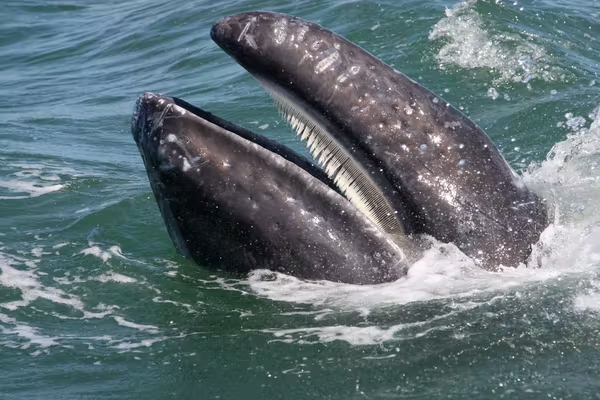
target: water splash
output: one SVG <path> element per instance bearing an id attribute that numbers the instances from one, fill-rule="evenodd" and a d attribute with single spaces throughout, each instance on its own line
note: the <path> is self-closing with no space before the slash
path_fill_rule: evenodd
<path id="1" fill-rule="evenodd" d="M 13 200 L 37 197 L 61 190 L 66 187 L 69 183 L 60 183 L 62 180 L 61 176 L 72 175 L 75 171 L 70 168 L 46 164 L 21 162 L 4 165 L 5 170 L 5 178 L 0 179 L 0 189 L 6 189 L 0 192 L 0 200 Z"/>
<path id="2" fill-rule="evenodd" d="M 445 16 L 432 29 L 429 35 L 429 39 L 437 43 L 441 43 L 441 47 L 435 57 L 441 70 L 451 65 L 466 69 L 483 68 L 491 69 L 498 76 L 492 81 L 492 85 L 500 85 L 512 82 L 521 82 L 525 84 L 534 79 L 541 79 L 545 81 L 553 81 L 560 80 L 564 74 L 560 69 L 549 65 L 550 57 L 543 47 L 534 42 L 535 34 L 529 32 L 526 37 L 508 30 L 500 31 L 491 27 L 484 17 L 475 11 L 474 7 L 478 0 L 466 0 L 456 4 L 450 9 L 446 9 Z"/>
<path id="3" fill-rule="evenodd" d="M 11 255 L 0 251 L 0 289 L 9 289 L 10 297 L 0 301 L 0 348 L 16 348 L 27 351 L 32 356 L 49 353 L 56 348 L 68 348 L 85 343 L 91 350 L 97 346 L 122 352 L 141 347 L 148 347 L 155 343 L 186 336 L 172 328 L 166 330 L 157 326 L 138 322 L 118 305 L 90 302 L 87 296 L 79 294 L 83 286 L 90 285 L 98 286 L 94 282 L 122 285 L 133 285 L 151 290 L 155 296 L 160 293 L 145 281 L 132 278 L 113 271 L 107 260 L 102 260 L 103 272 L 99 275 L 75 275 L 76 271 L 66 271 L 63 276 L 51 276 L 40 267 L 44 257 L 53 256 L 52 252 L 43 251 L 44 247 L 38 244 L 33 255 L 40 258 L 31 259 L 24 257 Z M 23 317 L 22 310 L 27 310 L 61 320 L 84 320 L 95 319 L 97 328 L 110 326 L 111 334 L 91 337 L 62 332 L 64 330 L 54 328 L 51 335 L 40 327 L 29 325 Z M 167 303 L 173 306 L 184 308 L 188 313 L 194 311 L 191 305 L 155 297 L 154 303 Z M 110 253 L 127 260 L 116 246 L 111 246 Z M 50 248 L 59 247 L 65 251 L 72 247 L 68 244 L 60 243 Z M 74 256 L 83 253 L 74 251 Z M 100 248 L 101 244 L 94 244 Z"/>

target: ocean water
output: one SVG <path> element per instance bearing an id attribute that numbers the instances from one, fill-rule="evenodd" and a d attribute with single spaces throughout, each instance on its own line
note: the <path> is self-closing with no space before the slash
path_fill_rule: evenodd
<path id="1" fill-rule="evenodd" d="M 162 1 L 4 0 L 0 9 L 0 298 L 0 399 L 435 399 L 589 399 L 600 397 L 600 0 L 462 1 L 324 1 L 314 0 Z M 199 267 L 175 253 L 151 193 L 143 165 L 129 130 L 135 97 L 148 90 L 174 95 L 307 154 L 256 81 L 211 42 L 209 28 L 220 16 L 257 9 L 282 11 L 321 23 L 355 42 L 456 105 L 482 126 L 529 185 L 548 199 L 554 212 L 554 223 L 546 229 L 535 250 L 536 264 L 494 273 L 480 270 L 452 245 L 436 244 L 412 267 L 407 277 L 386 285 L 366 286 L 304 281 L 288 276 L 258 271 L 240 280 Z"/>

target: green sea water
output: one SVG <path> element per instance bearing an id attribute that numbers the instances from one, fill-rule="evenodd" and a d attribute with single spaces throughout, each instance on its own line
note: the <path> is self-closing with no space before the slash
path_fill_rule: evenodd
<path id="1" fill-rule="evenodd" d="M 0 17 L 0 399 L 589 399 L 600 398 L 600 71 L 600 0 L 465 1 L 203 1 L 164 1 L 3 0 Z M 211 25 L 223 15 L 259 9 L 287 12 L 319 23 L 347 37 L 459 107 L 489 134 L 514 169 L 551 204 L 555 219 L 535 249 L 536 264 L 497 273 L 482 271 L 451 245 L 436 243 L 411 269 L 407 277 L 386 285 L 366 286 L 306 281 L 261 270 L 239 280 L 198 266 L 176 253 L 155 203 L 142 161 L 129 131 L 135 98 L 147 90 L 181 97 L 224 118 L 275 139 L 306 155 L 303 147 L 255 81 L 208 38 Z"/>

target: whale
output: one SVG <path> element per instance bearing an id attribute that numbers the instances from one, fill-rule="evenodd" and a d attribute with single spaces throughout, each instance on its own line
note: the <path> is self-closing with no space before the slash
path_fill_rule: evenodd
<path id="1" fill-rule="evenodd" d="M 401 247 L 337 191 L 324 173 L 311 162 L 282 145 L 223 120 L 180 99 L 147 92 L 138 99 L 132 121 L 132 133 L 145 165 L 153 192 L 170 236 L 178 251 L 203 266 L 230 272 L 245 273 L 257 269 L 268 269 L 302 278 L 361 284 L 381 283 L 396 280 L 405 275 L 410 264 L 410 242 Z"/>
<path id="2" fill-rule="evenodd" d="M 286 14 L 260 11 L 243 13 L 219 19 L 211 29 L 211 38 L 266 89 L 286 121 L 306 145 L 313 160 L 307 160 L 289 148 L 218 117 L 178 98 L 148 92 L 137 100 L 132 121 L 132 133 L 144 163 L 153 193 L 172 241 L 179 252 L 205 267 L 244 273 L 257 269 L 270 269 L 302 278 L 361 284 L 387 283 L 403 277 L 433 239 L 443 243 L 452 243 L 479 266 L 490 271 L 525 264 L 549 221 L 546 201 L 530 190 L 504 159 L 489 137 L 470 119 L 434 93 L 343 37 L 314 23 Z"/>

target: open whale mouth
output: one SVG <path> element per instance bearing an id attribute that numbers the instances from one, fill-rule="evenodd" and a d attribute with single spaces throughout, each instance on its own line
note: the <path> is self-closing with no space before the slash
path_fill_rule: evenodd
<path id="1" fill-rule="evenodd" d="M 501 266 L 517 266 L 526 260 L 548 221 L 545 202 L 529 190 L 509 166 L 487 135 L 468 118 L 436 95 L 344 38 L 315 24 L 288 15 L 268 12 L 251 12 L 223 18 L 212 27 L 211 36 L 216 43 L 257 79 L 273 98 L 283 117 L 306 145 L 314 160 L 310 162 L 280 144 L 232 124 L 179 99 L 147 94 L 139 99 L 133 122 L 133 134 L 153 181 L 150 170 L 161 165 L 185 172 L 191 156 L 230 160 L 246 160 L 246 154 L 231 150 L 234 142 L 247 152 L 256 152 L 256 162 L 281 158 L 294 167 L 276 162 L 266 173 L 290 172 L 297 167 L 312 176 L 302 180 L 311 187 L 334 188 L 385 237 L 410 254 L 415 247 L 414 240 L 424 234 L 444 242 L 451 242 L 484 268 L 493 270 Z M 154 192 L 166 192 L 165 184 L 171 177 L 155 177 Z M 218 133 L 218 139 L 199 139 L 198 132 Z M 192 116 L 195 128 L 190 130 L 186 122 Z M 161 160 L 149 160 L 159 154 Z M 200 189 L 206 184 L 194 182 Z M 170 128 L 162 129 L 167 121 Z"/>
<path id="2" fill-rule="evenodd" d="M 185 171 L 192 167 L 187 157 L 171 157 L 172 154 L 184 154 L 179 138 L 170 130 L 162 130 L 165 120 L 175 120 L 183 118 L 194 118 L 207 124 L 221 128 L 221 134 L 238 137 L 266 151 L 279 156 L 307 172 L 323 184 L 340 193 L 352 204 L 359 204 L 358 210 L 372 221 L 385 232 L 395 234 L 394 240 L 402 243 L 401 230 L 396 231 L 389 229 L 394 223 L 383 224 L 376 218 L 374 200 L 385 201 L 375 197 L 381 194 L 377 187 L 369 181 L 367 174 L 347 155 L 343 162 L 338 161 L 342 156 L 338 153 L 350 153 L 338 144 L 329 144 L 334 149 L 327 149 L 328 152 L 333 152 L 327 160 L 318 157 L 323 151 L 321 142 L 328 140 L 329 132 L 308 121 L 306 114 L 297 113 L 296 108 L 283 103 L 281 107 L 296 113 L 297 117 L 289 116 L 290 120 L 306 120 L 306 128 L 299 129 L 300 122 L 293 124 L 313 154 L 314 161 L 309 160 L 283 145 L 266 137 L 234 124 L 187 102 L 179 98 L 148 92 L 137 99 L 132 120 L 132 135 L 148 168 L 157 167 L 164 170 L 176 168 Z M 375 194 L 370 196 L 368 189 L 361 192 L 360 182 Z M 149 160 L 149 158 L 161 156 L 161 160 Z M 331 164 L 337 161 L 337 168 L 332 168 Z M 387 211 L 392 215 L 397 214 L 388 208 Z M 360 193 L 359 200 L 352 196 L 356 194 Z M 179 146 L 179 151 L 173 150 L 173 146 Z M 407 248 L 412 246 L 404 243 Z"/>
<path id="3" fill-rule="evenodd" d="M 134 114 L 133 123 L 134 138 L 139 146 L 151 135 L 156 126 L 160 126 L 163 120 L 176 110 L 188 112 L 231 133 L 247 140 L 279 155 L 301 167 L 330 187 L 338 191 L 360 211 L 401 246 L 411 247 L 403 225 L 407 219 L 400 203 L 395 199 L 398 195 L 383 172 L 360 151 L 349 143 L 344 143 L 335 137 L 344 138 L 343 134 L 331 123 L 315 112 L 300 99 L 264 79 L 259 79 L 260 83 L 273 97 L 281 113 L 308 148 L 315 162 L 310 162 L 284 146 L 255 133 L 231 123 L 178 98 L 167 98 L 148 92 L 138 100 Z M 146 137 L 140 132 L 146 130 Z M 146 151 L 141 154 L 153 153 Z M 152 145 L 146 142 L 146 146 Z"/>
<path id="4" fill-rule="evenodd" d="M 171 238 L 180 253 L 195 260 L 201 265 L 237 271 L 247 271 L 258 268 L 267 268 L 306 278 L 321 279 L 352 283 L 377 283 L 395 280 L 405 274 L 417 251 L 411 242 L 401 248 L 338 192 L 334 183 L 324 171 L 300 155 L 280 144 L 215 116 L 178 98 L 146 93 L 138 99 L 132 122 L 132 134 L 144 161 L 152 189 Z"/>

